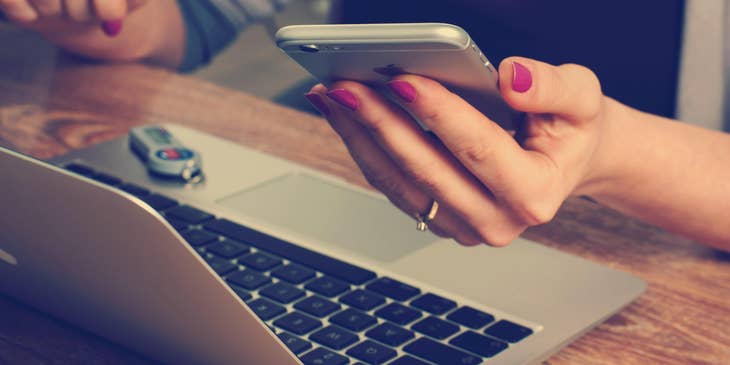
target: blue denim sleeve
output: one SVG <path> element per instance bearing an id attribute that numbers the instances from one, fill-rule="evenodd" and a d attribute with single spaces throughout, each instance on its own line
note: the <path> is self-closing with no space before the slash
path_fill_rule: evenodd
<path id="1" fill-rule="evenodd" d="M 218 7 L 205 0 L 178 0 L 185 26 L 185 49 L 184 58 L 179 70 L 183 72 L 190 72 L 203 65 L 209 63 L 212 58 L 235 39 L 239 30 L 222 12 Z"/>
<path id="2" fill-rule="evenodd" d="M 206 64 L 219 52 L 233 41 L 239 32 L 251 24 L 270 17 L 290 0 L 178 0 L 179 5 L 184 19 L 186 31 L 186 44 L 184 60 L 180 68 L 182 72 L 189 72 L 202 65 Z"/>

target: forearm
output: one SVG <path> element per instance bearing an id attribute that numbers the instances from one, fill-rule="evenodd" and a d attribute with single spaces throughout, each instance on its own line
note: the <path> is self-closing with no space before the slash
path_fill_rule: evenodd
<path id="1" fill-rule="evenodd" d="M 45 24 L 37 30 L 48 39 L 68 51 L 92 58 L 109 61 L 143 61 L 176 69 L 182 62 L 185 46 L 185 33 L 184 24 L 176 0 L 154 0 L 130 13 L 124 21 L 122 33 L 115 37 L 110 37 L 105 34 L 98 25 L 79 24 L 75 25 L 72 30 L 68 30 L 69 24 L 63 24 L 65 31 L 61 32 L 54 31 L 62 24 Z"/>
<path id="2" fill-rule="evenodd" d="M 592 183 L 588 194 L 600 203 L 668 230 L 721 249 L 730 250 L 730 135 L 697 127 L 637 111 L 611 100 L 607 100 L 612 113 L 601 155 L 601 165 L 604 173 Z"/>

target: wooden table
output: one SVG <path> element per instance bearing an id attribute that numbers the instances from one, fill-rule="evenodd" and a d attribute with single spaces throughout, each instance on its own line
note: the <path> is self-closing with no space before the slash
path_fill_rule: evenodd
<path id="1" fill-rule="evenodd" d="M 139 65 L 102 66 L 71 62 L 57 68 L 51 75 L 49 88 L 28 85 L 27 79 L 38 76 L 25 70 L 25 78 L 18 76 L 17 70 L 7 66 L 0 69 L 0 143 L 40 158 L 46 158 L 122 135 L 132 126 L 147 123 L 179 123 L 343 177 L 355 184 L 367 185 L 339 140 L 322 119 L 278 106 L 266 101 L 187 77 Z M 551 247 L 640 276 L 649 282 L 648 291 L 633 304 L 551 358 L 548 364 L 730 364 L 730 257 L 634 220 L 585 200 L 573 199 L 565 204 L 553 222 L 527 231 L 526 237 Z M 152 363 L 116 345 L 31 309 L 8 298 L 0 297 L 0 364 L 148 364 Z"/>

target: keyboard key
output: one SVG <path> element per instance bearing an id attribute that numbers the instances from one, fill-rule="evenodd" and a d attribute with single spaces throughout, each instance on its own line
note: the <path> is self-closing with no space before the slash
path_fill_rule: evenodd
<path id="1" fill-rule="evenodd" d="M 122 185 L 118 186 L 118 188 L 130 194 L 138 197 L 142 197 L 146 196 L 150 194 L 150 192 L 148 189 L 129 183 L 123 183 Z"/>
<path id="2" fill-rule="evenodd" d="M 208 213 L 198 209 L 185 205 L 181 205 L 166 211 L 166 215 L 185 221 L 191 224 L 200 224 L 204 222 L 214 218 L 214 216 Z"/>
<path id="3" fill-rule="evenodd" d="M 302 290 L 289 284 L 282 282 L 277 283 L 269 286 L 261 290 L 259 294 L 263 296 L 274 300 L 280 303 L 285 304 L 291 303 L 293 301 L 304 296 L 305 292 Z"/>
<path id="4" fill-rule="evenodd" d="M 327 276 L 323 276 L 310 282 L 306 285 L 306 289 L 310 290 L 327 297 L 333 297 L 338 295 L 350 289 L 350 285 L 340 280 Z"/>
<path id="5" fill-rule="evenodd" d="M 349 363 L 349 360 L 345 357 L 323 348 L 318 348 L 301 357 L 301 361 L 306 365 L 344 365 Z"/>
<path id="6" fill-rule="evenodd" d="M 381 308 L 376 311 L 375 314 L 377 316 L 395 323 L 401 325 L 405 325 L 421 317 L 422 313 L 419 311 L 405 306 L 398 303 L 391 303 Z"/>
<path id="7" fill-rule="evenodd" d="M 378 294 L 365 290 L 358 289 L 351 292 L 345 295 L 340 298 L 340 302 L 344 303 L 356 308 L 363 310 L 368 311 L 385 303 L 385 298 Z"/>
<path id="8" fill-rule="evenodd" d="M 186 222 L 170 217 L 165 217 L 166 221 L 176 230 L 179 232 L 185 231 L 189 228 L 189 224 Z"/>
<path id="9" fill-rule="evenodd" d="M 232 259 L 241 255 L 249 252 L 250 248 L 245 245 L 226 238 L 214 243 L 206 247 L 207 251 L 212 253 L 218 256 L 228 259 Z"/>
<path id="10" fill-rule="evenodd" d="M 427 293 L 422 296 L 411 302 L 411 306 L 424 310 L 433 314 L 440 315 L 447 312 L 452 309 L 456 307 L 456 303 L 453 301 L 439 296 L 431 293 Z"/>
<path id="11" fill-rule="evenodd" d="M 222 276 L 236 269 L 237 269 L 237 265 L 234 264 L 224 259 L 212 256 L 203 257 L 208 264 L 218 275 Z"/>
<path id="12" fill-rule="evenodd" d="M 311 269 L 299 265 L 293 264 L 288 264 L 272 271 L 271 274 L 275 277 L 293 284 L 300 284 L 314 277 L 315 277 L 315 271 Z"/>
<path id="13" fill-rule="evenodd" d="M 97 181 L 110 186 L 116 186 L 121 184 L 122 180 L 114 176 L 109 175 L 104 173 L 95 173 L 89 177 Z"/>
<path id="14" fill-rule="evenodd" d="M 363 330 L 377 323 L 376 318 L 357 310 L 351 308 L 343 311 L 333 316 L 329 320 L 330 322 L 341 326 L 353 331 L 358 332 Z"/>
<path id="15" fill-rule="evenodd" d="M 257 252 L 238 259 L 239 263 L 249 268 L 260 271 L 266 271 L 282 264 L 282 260 L 260 252 Z"/>
<path id="16" fill-rule="evenodd" d="M 531 329 L 506 320 L 501 320 L 489 327 L 483 332 L 486 334 L 511 343 L 516 343 L 527 337 L 533 333 Z"/>
<path id="17" fill-rule="evenodd" d="M 494 320 L 494 316 L 467 306 L 464 306 L 447 315 L 447 319 L 473 329 L 478 329 L 483 327 Z"/>
<path id="18" fill-rule="evenodd" d="M 322 323 L 316 319 L 295 311 L 284 316 L 278 319 L 274 322 L 274 325 L 282 329 L 298 335 L 303 335 L 313 330 L 322 326 Z"/>
<path id="19" fill-rule="evenodd" d="M 218 239 L 217 235 L 204 230 L 195 229 L 186 231 L 180 233 L 183 238 L 192 246 L 196 247 L 205 245 L 214 241 Z"/>
<path id="20" fill-rule="evenodd" d="M 422 337 L 405 346 L 403 350 L 408 353 L 439 365 L 467 364 L 472 365 L 482 363 L 482 359 L 447 345 L 435 341 L 426 337 Z"/>
<path id="21" fill-rule="evenodd" d="M 281 332 L 278 336 L 291 351 L 295 354 L 299 354 L 311 348 L 312 344 L 308 341 L 302 339 L 291 334 L 286 332 Z"/>
<path id="22" fill-rule="evenodd" d="M 507 344 L 501 341 L 485 336 L 484 336 L 472 331 L 468 331 L 463 333 L 449 341 L 450 344 L 482 356 L 483 357 L 492 357 L 504 350 L 508 348 Z"/>
<path id="23" fill-rule="evenodd" d="M 347 354 L 369 364 L 382 364 L 393 358 L 397 355 L 396 351 L 392 349 L 369 340 L 367 340 L 348 350 Z"/>
<path id="24" fill-rule="evenodd" d="M 71 163 L 65 166 L 66 169 L 71 171 L 80 175 L 87 176 L 87 177 L 92 175 L 96 172 L 93 169 L 85 165 L 80 164 L 76 163 Z"/>
<path id="25" fill-rule="evenodd" d="M 173 207 L 177 205 L 177 201 L 167 197 L 160 194 L 152 194 L 142 198 L 148 205 L 154 209 L 159 211 L 167 209 Z"/>
<path id="26" fill-rule="evenodd" d="M 248 290 L 252 291 L 272 282 L 272 279 L 255 271 L 246 269 L 242 271 L 238 271 L 228 276 L 226 280 L 233 284 L 237 285 Z"/>
<path id="27" fill-rule="evenodd" d="M 331 325 L 316 332 L 309 336 L 310 339 L 320 344 L 336 350 L 340 350 L 343 349 L 359 340 L 359 336 L 340 327 Z"/>
<path id="28" fill-rule="evenodd" d="M 245 302 L 251 299 L 252 295 L 247 291 L 241 288 L 235 286 L 231 286 L 231 289 Z"/>
<path id="29" fill-rule="evenodd" d="M 263 298 L 259 298 L 255 300 L 248 303 L 249 308 L 257 314 L 262 321 L 267 321 L 286 312 L 286 309 L 282 306 Z"/>
<path id="30" fill-rule="evenodd" d="M 366 332 L 366 336 L 387 345 L 396 347 L 399 346 L 415 337 L 413 332 L 390 323 L 384 323 Z"/>
<path id="31" fill-rule="evenodd" d="M 322 318 L 340 309 L 341 307 L 340 305 L 323 298 L 315 295 L 302 300 L 295 304 L 295 308 L 300 310 L 311 315 Z"/>
<path id="32" fill-rule="evenodd" d="M 246 227 L 224 219 L 219 219 L 205 223 L 206 228 L 226 236 L 253 246 L 324 273 L 346 281 L 353 284 L 362 284 L 376 277 L 375 273 L 350 264 L 321 254 L 279 239 L 270 236 Z"/>
<path id="33" fill-rule="evenodd" d="M 383 277 L 367 285 L 367 289 L 399 301 L 405 301 L 419 294 L 420 294 L 420 289 L 387 277 Z"/>
<path id="34" fill-rule="evenodd" d="M 437 339 L 444 339 L 454 334 L 459 331 L 459 326 L 432 316 L 426 318 L 415 324 L 411 327 L 412 329 Z"/>
<path id="35" fill-rule="evenodd" d="M 423 361 L 417 359 L 413 357 L 406 355 L 397 359 L 389 364 L 390 365 L 429 365 L 429 364 Z"/>

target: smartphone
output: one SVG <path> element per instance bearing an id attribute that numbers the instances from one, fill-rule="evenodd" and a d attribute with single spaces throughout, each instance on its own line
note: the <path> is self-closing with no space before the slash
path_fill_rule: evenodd
<path id="1" fill-rule="evenodd" d="M 438 81 L 506 129 L 512 129 L 518 116 L 502 99 L 499 91 L 497 70 L 463 29 L 454 25 L 442 23 L 390 23 L 380 24 L 293 25 L 281 28 L 275 36 L 278 47 L 326 86 L 336 80 L 352 80 L 361 82 L 382 90 L 385 83 L 400 74 L 414 74 L 424 76 Z"/>

